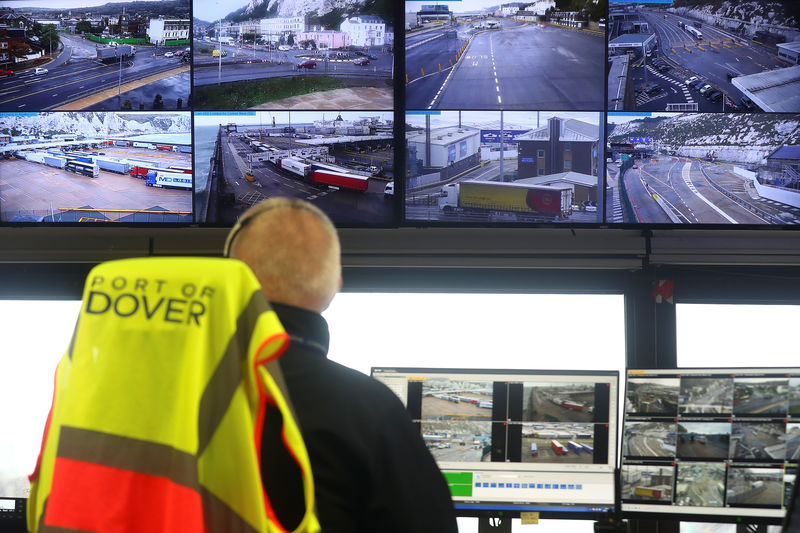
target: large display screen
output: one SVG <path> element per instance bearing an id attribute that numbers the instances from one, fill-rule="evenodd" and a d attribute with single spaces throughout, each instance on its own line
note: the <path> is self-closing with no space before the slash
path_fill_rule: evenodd
<path id="1" fill-rule="evenodd" d="M 457 512 L 467 517 L 489 511 L 535 511 L 550 516 L 570 515 L 575 518 L 593 518 L 614 509 L 618 381 L 618 373 L 614 371 L 552 371 L 373 368 L 372 375 L 396 393 L 406 406 L 448 483 Z"/>
<path id="2" fill-rule="evenodd" d="M 12 2 L 0 23 L 0 224 L 140 225 L 231 226 L 245 209 L 272 195 L 306 199 L 327 212 L 338 227 L 369 228 L 436 226 L 793 228 L 800 220 L 800 12 L 793 0 L 702 2 L 590 0 L 497 3 L 491 0 L 392 1 L 188 0 L 130 5 L 32 0 Z"/>
<path id="3" fill-rule="evenodd" d="M 800 452 L 800 369 L 718 369 L 628 370 L 625 394 L 625 416 L 622 430 L 621 509 L 627 516 L 640 518 L 644 515 L 689 517 L 696 520 L 727 521 L 744 518 L 779 523 L 783 518 L 795 480 Z"/>

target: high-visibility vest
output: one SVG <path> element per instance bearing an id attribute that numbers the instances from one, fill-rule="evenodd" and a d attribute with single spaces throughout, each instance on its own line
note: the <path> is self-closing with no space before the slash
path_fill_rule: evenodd
<path id="1" fill-rule="evenodd" d="M 57 367 L 53 400 L 31 486 L 28 508 L 28 526 L 31 531 L 61 530 L 118 533 L 217 533 L 283 532 L 263 488 L 260 469 L 261 436 L 266 409 L 281 410 L 283 443 L 302 471 L 306 512 L 295 532 L 312 533 L 320 530 L 314 511 L 314 492 L 310 463 L 275 360 L 287 346 L 288 337 L 262 293 L 258 282 L 248 267 L 238 260 L 213 258 L 148 258 L 111 261 L 93 268 L 86 281 L 81 311 L 70 345 Z"/>

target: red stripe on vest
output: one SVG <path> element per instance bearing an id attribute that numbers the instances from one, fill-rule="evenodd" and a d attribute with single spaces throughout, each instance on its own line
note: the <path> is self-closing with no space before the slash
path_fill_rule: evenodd
<path id="1" fill-rule="evenodd" d="M 66 458 L 56 458 L 52 488 L 48 498 L 44 525 L 87 531 L 110 533 L 159 532 L 182 533 L 200 533 L 204 532 L 202 501 L 198 492 L 164 478 Z"/>

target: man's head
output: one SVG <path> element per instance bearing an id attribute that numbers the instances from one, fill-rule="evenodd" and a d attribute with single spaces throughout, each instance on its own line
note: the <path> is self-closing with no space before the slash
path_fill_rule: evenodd
<path id="1" fill-rule="evenodd" d="M 229 234 L 225 246 L 225 255 L 245 262 L 254 272 L 268 300 L 321 312 L 326 309 L 341 286 L 340 244 L 334 225 L 323 212 L 311 204 L 302 200 L 286 198 L 271 198 L 254 206 L 245 212 Z"/>

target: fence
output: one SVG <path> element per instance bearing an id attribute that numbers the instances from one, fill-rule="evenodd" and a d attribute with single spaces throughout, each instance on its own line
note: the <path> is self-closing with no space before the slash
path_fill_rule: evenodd
<path id="1" fill-rule="evenodd" d="M 144 45 L 149 45 L 150 43 L 147 39 L 139 38 L 104 38 L 91 34 L 85 34 L 86 38 L 92 41 L 104 44 L 108 44 L 109 42 L 113 42 L 121 44 Z"/>

